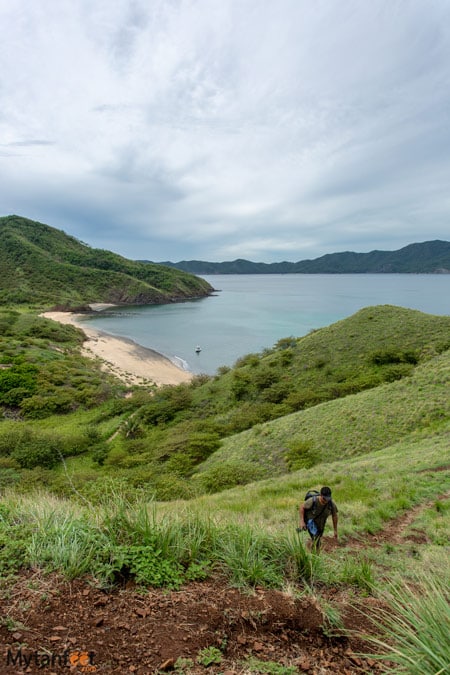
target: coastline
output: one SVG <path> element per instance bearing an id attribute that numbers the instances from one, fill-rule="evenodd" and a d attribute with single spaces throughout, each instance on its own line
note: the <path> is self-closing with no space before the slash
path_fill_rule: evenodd
<path id="1" fill-rule="evenodd" d="M 64 324 L 69 324 L 81 329 L 86 337 L 82 347 L 82 354 L 87 357 L 100 359 L 102 363 L 102 369 L 114 375 L 129 385 L 148 385 L 153 383 L 159 386 L 167 384 L 179 384 L 183 382 L 188 382 L 192 379 L 193 374 L 177 366 L 169 359 L 158 352 L 140 345 L 130 339 L 113 336 L 86 325 L 86 323 L 79 320 L 82 315 L 73 313 L 56 311 L 49 311 L 40 315 L 43 317 Z M 106 307 L 102 305 L 101 307 L 93 306 L 93 310 Z"/>

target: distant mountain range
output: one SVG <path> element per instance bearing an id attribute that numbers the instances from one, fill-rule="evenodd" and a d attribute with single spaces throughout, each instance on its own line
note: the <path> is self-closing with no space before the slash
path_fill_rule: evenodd
<path id="1" fill-rule="evenodd" d="M 163 262 L 159 264 L 200 275 L 229 274 L 286 274 L 290 273 L 315 274 L 372 273 L 450 273 L 450 242 L 437 240 L 420 243 L 413 243 L 395 251 L 387 251 L 375 250 L 367 253 L 345 252 L 327 254 L 315 259 L 296 262 L 262 263 L 253 262 L 243 259 L 226 262 L 210 262 L 194 260 L 175 262 Z"/>
<path id="2" fill-rule="evenodd" d="M 109 251 L 92 248 L 60 230 L 16 215 L 0 217 L 0 304 L 27 304 L 58 305 L 65 308 L 82 306 L 91 303 L 136 304 L 159 304 L 206 296 L 214 290 L 206 281 L 184 271 L 130 260 Z"/>

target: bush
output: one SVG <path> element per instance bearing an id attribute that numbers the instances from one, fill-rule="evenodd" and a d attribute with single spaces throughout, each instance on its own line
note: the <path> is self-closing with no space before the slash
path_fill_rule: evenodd
<path id="1" fill-rule="evenodd" d="M 70 412 L 76 408 L 73 395 L 69 392 L 59 392 L 51 395 L 36 394 L 22 401 L 22 411 L 25 416 L 31 419 L 41 419 L 56 414 L 62 414 Z"/>
<path id="2" fill-rule="evenodd" d="M 19 405 L 22 400 L 27 397 L 32 395 L 35 391 L 37 387 L 37 367 L 31 364 L 24 363 L 22 364 L 14 365 L 9 368 L 4 370 L 0 370 L 0 404 L 11 405 Z"/>
<path id="3" fill-rule="evenodd" d="M 114 583 L 131 578 L 135 579 L 136 583 L 147 586 L 162 587 L 175 589 L 180 587 L 183 582 L 183 568 L 178 562 L 162 557 L 161 550 L 151 546 L 116 546 L 111 552 L 111 561 L 106 569 L 110 580 Z"/>
<path id="4" fill-rule="evenodd" d="M 254 403 L 247 402 L 239 407 L 232 410 L 230 414 L 228 422 L 226 426 L 226 430 L 228 434 L 240 432 L 278 416 L 281 412 L 279 408 L 276 404 L 268 402 Z M 280 414 L 287 414 L 288 411 L 284 412 Z"/>
<path id="5" fill-rule="evenodd" d="M 53 432 L 35 431 L 22 424 L 18 424 L 5 430 L 0 436 L 0 457 L 9 457 L 16 462 L 16 466 L 26 469 L 37 467 L 51 468 L 59 462 L 61 456 L 70 456 L 85 452 L 90 446 L 89 436 L 84 433 L 80 433 L 69 436 L 63 436 Z"/>
<path id="6" fill-rule="evenodd" d="M 377 366 L 382 365 L 402 363 L 417 364 L 419 360 L 419 357 L 417 352 L 413 350 L 406 350 L 404 351 L 388 349 L 381 349 L 372 353 L 369 358 L 370 362 Z"/>
<path id="7" fill-rule="evenodd" d="M 290 471 L 295 471 L 301 469 L 307 469 L 312 467 L 321 462 L 322 458 L 318 450 L 314 446 L 312 442 L 308 440 L 299 440 L 291 442 L 285 455 L 285 461 Z"/>
<path id="8" fill-rule="evenodd" d="M 263 469 L 254 464 L 242 462 L 234 462 L 230 461 L 213 466 L 206 471 L 196 475 L 193 479 L 201 485 L 202 490 L 208 493 L 214 493 L 240 485 L 245 485 L 251 482 L 261 479 L 265 473 Z"/>
<path id="9" fill-rule="evenodd" d="M 196 492 L 195 488 L 191 483 L 180 477 L 171 473 L 159 474 L 156 478 L 153 472 L 151 487 L 154 489 L 155 498 L 161 501 L 170 501 L 180 499 L 190 499 L 196 496 Z"/>
<path id="10" fill-rule="evenodd" d="M 17 333 L 19 337 L 32 337 L 61 343 L 76 342 L 81 343 L 84 338 L 81 330 L 69 324 L 60 324 L 54 321 L 40 317 L 26 316 L 19 320 L 17 328 Z"/>
<path id="11" fill-rule="evenodd" d="M 12 328 L 19 315 L 19 313 L 15 311 L 0 311 L 0 335 L 6 336 L 10 336 L 13 332 Z"/>
<path id="12" fill-rule="evenodd" d="M 249 396 L 253 388 L 253 382 L 252 378 L 248 372 L 246 371 L 235 370 L 233 373 L 231 385 L 230 389 L 232 395 L 236 401 L 240 401 L 245 398 Z"/>
<path id="13" fill-rule="evenodd" d="M 410 374 L 412 369 L 411 365 L 407 363 L 399 363 L 399 364 L 387 366 L 383 372 L 383 377 L 386 382 L 392 382 L 403 378 Z"/>
<path id="14" fill-rule="evenodd" d="M 278 381 L 280 374 L 276 371 L 272 369 L 265 367 L 260 367 L 256 372 L 253 377 L 253 381 L 256 388 L 261 391 L 266 389 Z"/>
<path id="15" fill-rule="evenodd" d="M 260 363 L 260 355 L 253 353 L 249 353 L 237 359 L 234 365 L 234 368 L 242 368 L 246 366 L 255 367 Z"/>
<path id="16" fill-rule="evenodd" d="M 21 468 L 30 469 L 38 466 L 46 468 L 52 468 L 57 464 L 60 458 L 56 447 L 48 444 L 44 441 L 40 440 L 41 441 L 36 441 L 31 445 L 24 445 L 14 450 L 10 455 L 17 461 Z"/>
<path id="17" fill-rule="evenodd" d="M 276 383 L 264 390 L 261 397 L 263 401 L 274 403 L 279 403 L 288 397 L 290 393 L 290 389 L 291 385 L 286 382 L 276 382 Z"/>
<path id="18" fill-rule="evenodd" d="M 142 407 L 139 416 L 145 424 L 152 425 L 159 425 L 164 424 L 172 420 L 177 413 L 185 409 L 189 408 L 192 402 L 192 394 L 186 385 L 179 385 L 176 387 L 165 387 L 155 394 L 153 398 L 146 405 Z"/>
<path id="19" fill-rule="evenodd" d="M 163 445 L 165 453 L 164 457 L 167 457 L 166 464 L 166 469 L 180 476 L 187 476 L 191 473 L 195 466 L 209 457 L 213 452 L 219 448 L 220 442 L 219 436 L 215 433 L 198 431 L 188 433 L 180 436 L 174 435 L 171 440 Z"/>
<path id="20" fill-rule="evenodd" d="M 286 351 L 288 350 L 292 351 L 292 349 L 296 347 L 297 343 L 297 338 L 291 336 L 289 337 L 281 338 L 281 339 L 277 341 L 275 346 L 277 349 Z"/>
<path id="21" fill-rule="evenodd" d="M 27 550 L 28 550 L 29 535 L 24 528 L 22 524 L 18 525 L 11 525 L 0 518 L 0 578 L 4 578 L 10 575 L 15 574 L 23 567 L 27 566 L 29 562 Z"/>

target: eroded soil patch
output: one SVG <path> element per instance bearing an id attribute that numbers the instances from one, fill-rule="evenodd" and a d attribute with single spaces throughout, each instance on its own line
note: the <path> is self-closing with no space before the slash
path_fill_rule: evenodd
<path id="1" fill-rule="evenodd" d="M 105 592 L 82 580 L 68 582 L 56 577 L 27 572 L 7 592 L 1 591 L 0 612 L 3 624 L 0 628 L 0 673 L 7 675 L 26 673 L 136 673 L 140 675 L 172 671 L 178 658 L 187 659 L 184 673 L 215 673 L 240 674 L 252 672 L 244 665 L 249 657 L 293 667 L 300 673 L 315 675 L 346 675 L 380 671 L 376 661 L 360 659 L 355 652 L 361 648 L 361 644 L 343 637 L 328 638 L 323 629 L 324 617 L 313 597 L 296 599 L 280 591 L 257 589 L 251 595 L 229 587 L 220 580 L 189 584 L 180 591 L 165 591 L 156 589 L 143 593 L 131 588 Z M 223 655 L 220 663 L 199 663 L 203 649 L 213 647 Z M 365 628 L 363 615 L 343 611 L 352 628 Z M 18 650 L 22 647 L 22 659 Z"/>

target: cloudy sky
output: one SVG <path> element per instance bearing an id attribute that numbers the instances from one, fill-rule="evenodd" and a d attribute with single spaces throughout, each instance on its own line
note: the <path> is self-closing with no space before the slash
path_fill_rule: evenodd
<path id="1" fill-rule="evenodd" d="M 112 250 L 130 258 L 174 261 L 183 259 L 230 260 L 239 257 L 260 261 L 301 260 L 336 251 L 394 250 L 415 241 L 450 238 L 450 0 L 57 0 L 0 0 L 0 215 L 17 214 L 52 225 L 96 247 Z"/>

